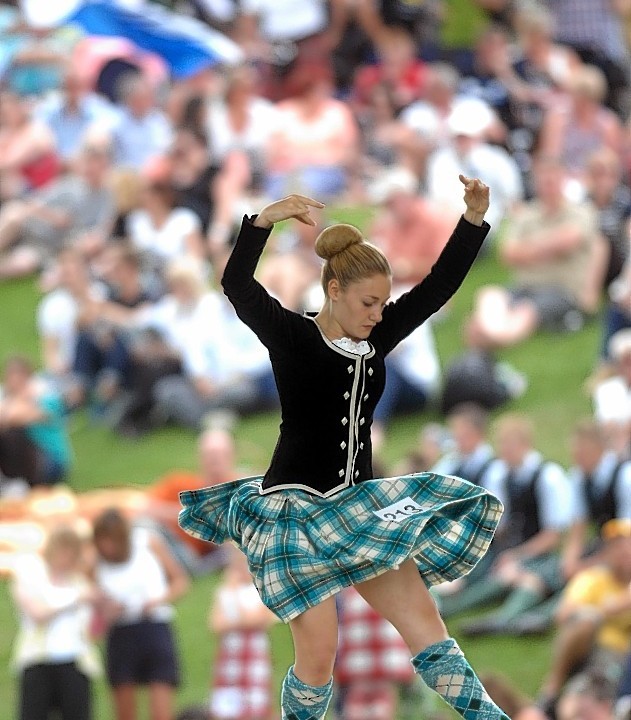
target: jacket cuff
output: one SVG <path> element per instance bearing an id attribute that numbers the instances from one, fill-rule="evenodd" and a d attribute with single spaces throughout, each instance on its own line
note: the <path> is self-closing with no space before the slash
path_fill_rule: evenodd
<path id="1" fill-rule="evenodd" d="M 471 237 L 482 241 L 490 231 L 491 227 L 489 223 L 485 220 L 481 226 L 471 223 L 462 216 L 461 216 L 457 225 L 457 230 L 461 230 L 465 233 L 467 237 Z"/>
<path id="2" fill-rule="evenodd" d="M 243 215 L 242 226 L 248 228 L 248 234 L 252 235 L 265 241 L 269 236 L 274 226 L 267 228 L 258 227 L 253 224 L 259 214 L 255 214 L 251 215 Z"/>

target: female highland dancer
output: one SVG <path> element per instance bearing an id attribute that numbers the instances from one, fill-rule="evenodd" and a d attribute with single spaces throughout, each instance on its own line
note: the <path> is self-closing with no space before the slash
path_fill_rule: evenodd
<path id="1" fill-rule="evenodd" d="M 232 539 L 244 552 L 262 601 L 283 621 L 290 623 L 296 658 L 283 683 L 281 702 L 284 720 L 322 720 L 332 694 L 332 673 L 338 636 L 335 596 L 342 589 L 352 584 L 370 605 L 396 627 L 411 651 L 414 670 L 466 720 L 507 718 L 488 696 L 454 640 L 448 634 L 427 587 L 467 574 L 487 551 L 503 509 L 495 496 L 461 479 L 425 473 L 385 479 L 372 478 L 370 424 L 385 381 L 384 358 L 396 345 L 448 301 L 464 279 L 490 227 L 483 219 L 489 204 L 489 189 L 478 180 L 462 177 L 466 210 L 431 273 L 417 286 L 390 304 L 391 271 L 387 258 L 352 226 L 340 224 L 325 229 L 316 240 L 316 253 L 323 258 L 322 284 L 327 299 L 317 315 L 300 315 L 283 308 L 253 277 L 273 224 L 291 218 L 313 226 L 310 209 L 324 207 L 319 202 L 296 194 L 265 206 L 258 216 L 245 219 L 221 282 L 238 315 L 269 349 L 281 402 L 282 424 L 271 464 L 265 475 L 182 494 L 181 526 L 194 536 L 217 543 Z"/>

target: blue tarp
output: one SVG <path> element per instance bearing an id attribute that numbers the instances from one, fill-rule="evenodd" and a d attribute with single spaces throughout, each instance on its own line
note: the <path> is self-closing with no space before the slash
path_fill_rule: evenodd
<path id="1" fill-rule="evenodd" d="M 173 77 L 177 79 L 185 78 L 218 63 L 235 64 L 243 58 L 240 48 L 229 39 L 194 19 L 174 13 L 156 5 L 144 5 L 138 10 L 125 7 L 115 0 L 85 0 L 64 21 L 75 23 L 88 33 L 94 35 L 123 37 L 132 41 L 141 48 L 155 53 L 163 58 L 169 66 Z"/>

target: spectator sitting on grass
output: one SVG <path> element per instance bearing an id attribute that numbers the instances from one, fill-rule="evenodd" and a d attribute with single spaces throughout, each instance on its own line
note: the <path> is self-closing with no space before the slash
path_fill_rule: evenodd
<path id="1" fill-rule="evenodd" d="M 20 197 L 31 191 L 44 187 L 57 177 L 60 169 L 60 164 L 57 156 L 54 135 L 43 123 L 32 119 L 27 99 L 10 90 L 4 89 L 0 94 L 0 198 L 3 202 L 11 199 Z"/>
<path id="2" fill-rule="evenodd" d="M 36 107 L 35 116 L 43 122 L 53 134 L 60 159 L 66 166 L 70 166 L 81 148 L 85 135 L 95 127 L 108 129 L 115 120 L 115 108 L 102 96 L 90 91 L 88 80 L 85 74 L 76 66 L 68 65 L 65 70 L 62 87 L 58 93 L 44 98 Z"/>
<path id="3" fill-rule="evenodd" d="M 374 183 L 378 185 L 382 177 L 399 168 L 411 169 L 420 176 L 424 174 L 424 168 L 427 156 L 433 147 L 433 140 L 421 136 L 413 129 L 402 123 L 396 111 L 392 88 L 383 81 L 372 88 L 369 98 L 370 104 L 357 114 L 357 120 L 360 128 L 362 151 L 360 161 L 360 170 L 354 190 L 353 199 L 363 202 L 370 201 L 371 197 L 370 185 Z"/>
<path id="4" fill-rule="evenodd" d="M 624 113 L 626 92 L 629 86 L 629 81 L 627 73 L 628 51 L 625 45 L 624 32 L 619 15 L 624 12 L 625 3 L 606 0 L 591 0 L 587 4 L 563 1 L 546 3 L 552 13 L 553 25 L 558 42 L 576 52 L 584 62 L 593 63 L 605 73 L 607 90 L 607 105 L 619 112 Z"/>
<path id="5" fill-rule="evenodd" d="M 426 181 L 428 202 L 450 214 L 457 214 L 461 192 L 452 179 L 454 172 L 457 179 L 459 173 L 472 174 L 479 177 L 494 190 L 491 200 L 488 219 L 492 229 L 490 237 L 496 238 L 505 215 L 512 212 L 518 202 L 522 200 L 524 191 L 519 167 L 513 158 L 504 148 L 492 144 L 487 140 L 494 121 L 493 112 L 480 101 L 475 99 L 464 99 L 451 111 L 446 123 L 451 137 L 446 145 L 435 150 L 428 159 Z"/>
<path id="6" fill-rule="evenodd" d="M 567 84 L 572 72 L 582 64 L 577 53 L 565 44 L 555 42 L 555 24 L 554 19 L 546 7 L 538 3 L 521 3 L 516 7 L 513 21 L 517 35 L 517 57 L 512 66 L 515 75 L 508 74 L 513 102 L 531 105 L 528 109 L 522 107 L 522 115 L 526 117 L 531 116 L 537 127 L 541 124 L 543 109 L 549 104 L 555 90 Z M 532 106 L 540 107 L 539 114 Z"/>
<path id="7" fill-rule="evenodd" d="M 154 391 L 156 415 L 163 420 L 200 430 L 209 416 L 216 412 L 223 412 L 244 414 L 263 411 L 277 404 L 278 398 L 268 352 L 253 332 L 240 321 L 224 294 L 208 293 L 209 304 L 204 315 L 199 317 L 200 325 L 180 348 L 183 367 L 183 374 L 163 377 L 156 385 Z M 225 260 L 217 257 L 214 268 L 217 276 L 221 277 Z"/>
<path id="8" fill-rule="evenodd" d="M 609 679 L 597 673 L 588 672 L 579 674 L 567 684 L 554 710 L 557 720 L 614 720 L 628 720 L 624 715 L 614 714 L 615 687 Z"/>
<path id="9" fill-rule="evenodd" d="M 10 478 L 21 478 L 31 485 L 52 485 L 62 482 L 66 477 L 70 467 L 72 455 L 64 418 L 65 410 L 63 400 L 48 384 L 35 378 L 33 366 L 29 360 L 21 356 L 13 356 L 5 362 L 2 395 L 0 402 L 0 474 Z"/>
<path id="10" fill-rule="evenodd" d="M 631 519 L 610 520 L 603 526 L 601 535 L 604 543 L 602 554 L 602 564 L 581 571 L 573 578 L 563 592 L 556 616 L 558 630 L 554 645 L 552 666 L 542 686 L 541 698 L 545 705 L 556 701 L 566 682 L 577 670 L 587 668 L 601 673 L 615 684 L 620 680 L 624 659 L 631 648 Z"/>
<path id="11" fill-rule="evenodd" d="M 490 348 L 514 345 L 528 338 L 541 326 L 555 331 L 574 330 L 582 327 L 584 316 L 593 313 L 597 308 L 607 261 L 606 245 L 598 233 L 596 214 L 591 206 L 571 204 L 564 196 L 565 169 L 560 162 L 552 158 L 538 158 L 535 168 L 536 199 L 528 203 L 511 218 L 500 248 L 500 256 L 504 264 L 513 269 L 514 279 L 512 287 L 489 286 L 479 291 L 469 325 L 469 335 L 476 346 Z"/>
<path id="12" fill-rule="evenodd" d="M 424 96 L 429 74 L 428 66 L 416 57 L 415 37 L 401 27 L 383 28 L 376 42 L 377 63 L 360 67 L 356 73 L 353 90 L 353 98 L 356 108 L 360 110 L 369 105 L 373 90 L 379 85 L 385 85 L 391 89 L 392 104 L 396 114 Z"/>
<path id="13" fill-rule="evenodd" d="M 140 206 L 129 214 L 126 221 L 126 234 L 134 248 L 142 255 L 145 271 L 156 274 L 156 284 L 160 286 L 164 271 L 169 262 L 183 256 L 191 256 L 202 261 L 204 250 L 200 221 L 195 212 L 188 208 L 179 206 L 177 193 L 168 176 L 168 169 L 155 167 L 147 170 L 143 177 L 140 194 Z"/>
<path id="14" fill-rule="evenodd" d="M 581 65 L 571 73 L 567 83 L 568 96 L 565 102 L 560 100 L 549 106 L 544 117 L 539 142 L 539 151 L 546 155 L 560 158 L 571 178 L 584 190 L 586 185 L 586 178 L 590 156 L 597 150 L 608 148 L 618 155 L 622 152 L 624 135 L 621 119 L 610 109 L 605 107 L 603 103 L 607 93 L 607 81 L 602 71 L 593 65 Z"/>
<path id="15" fill-rule="evenodd" d="M 594 417 L 607 434 L 609 445 L 621 458 L 628 457 L 630 451 L 631 431 L 631 329 L 627 328 L 614 333 L 608 344 L 609 355 L 613 365 L 613 375 L 596 384 L 593 393 Z"/>
<path id="16" fill-rule="evenodd" d="M 143 275 L 140 255 L 128 244 L 124 241 L 111 243 L 102 255 L 103 274 L 105 299 L 88 299 L 83 305 L 74 354 L 73 375 L 76 382 L 76 404 L 92 398 L 96 410 L 107 413 L 113 408 L 112 404 L 129 385 L 131 367 L 130 346 L 133 341 L 133 334 L 121 326 L 130 310 L 148 307 L 154 299 L 153 293 L 149 292 Z"/>
<path id="17" fill-rule="evenodd" d="M 199 220 L 203 232 L 208 238 L 209 247 L 211 251 L 223 248 L 234 232 L 236 209 L 246 193 L 251 177 L 251 169 L 246 155 L 239 151 L 232 151 L 220 159 L 215 157 L 204 132 L 190 125 L 177 128 L 168 156 L 169 179 L 177 194 L 177 205 L 181 208 L 186 208 L 194 212 Z"/>
<path id="18" fill-rule="evenodd" d="M 510 66 L 512 53 L 511 38 L 506 28 L 496 22 L 486 27 L 477 39 L 474 50 L 473 63 L 470 74 L 466 74 L 462 79 L 459 89 L 462 95 L 480 99 L 491 107 L 510 132 L 519 126 L 515 105 L 510 94 L 512 87 L 510 75 Z"/>
<path id="19" fill-rule="evenodd" d="M 0 211 L 0 252 L 4 253 L 0 260 L 0 280 L 32 274 L 38 270 L 52 266 L 64 244 L 73 246 L 89 257 L 102 248 L 109 235 L 114 222 L 115 206 L 113 194 L 107 183 L 111 167 L 111 153 L 107 146 L 95 140 L 86 143 L 82 149 L 76 171 L 56 180 L 46 188 L 25 198 L 4 204 Z M 54 277 L 48 284 L 55 284 Z"/>
<path id="20" fill-rule="evenodd" d="M 172 129 L 166 115 L 157 107 L 155 91 L 149 80 L 140 74 L 133 74 L 125 77 L 122 82 L 119 93 L 123 104 L 113 128 L 112 133 L 116 164 L 121 167 L 128 168 L 139 171 L 146 167 L 151 161 L 160 156 L 167 150 L 172 138 Z"/>
<path id="21" fill-rule="evenodd" d="M 617 518 L 631 519 L 631 462 L 619 458 L 614 451 L 608 449 L 606 433 L 601 426 L 589 419 L 578 423 L 573 430 L 571 442 L 571 451 L 573 466 L 568 472 L 575 503 L 574 518 L 562 553 L 561 572 L 566 580 L 571 580 L 578 572 L 602 563 L 602 542 L 599 534 L 588 541 L 589 530 L 594 525 L 599 532 L 606 523 Z M 556 593 L 532 611 L 523 614 L 518 623 L 519 629 L 523 634 L 541 634 L 552 627 L 561 594 Z"/>
<path id="22" fill-rule="evenodd" d="M 541 603 L 549 593 L 561 588 L 563 580 L 559 567 L 558 551 L 563 533 L 569 526 L 572 516 L 572 499 L 567 477 L 560 466 L 543 458 L 534 448 L 534 429 L 530 420 L 520 415 L 504 415 L 497 421 L 496 434 L 498 458 L 488 470 L 484 480 L 486 488 L 501 499 L 506 509 L 499 531 L 493 542 L 494 562 L 487 577 L 473 583 L 457 594 L 444 598 L 443 616 L 466 611 L 495 600 L 505 599 L 497 611 L 462 626 L 462 631 L 470 635 L 515 632 L 520 615 Z"/>
<path id="23" fill-rule="evenodd" d="M 590 199 L 598 213 L 600 231 L 606 241 L 608 249 L 608 266 L 603 282 L 605 288 L 618 278 L 629 258 L 631 222 L 631 189 L 623 181 L 623 174 L 621 156 L 608 147 L 603 147 L 591 154 L 587 166 L 587 183 Z"/>
<path id="24" fill-rule="evenodd" d="M 279 103 L 277 107 L 277 123 L 266 148 L 266 194 L 271 198 L 281 197 L 296 188 L 310 196 L 339 200 L 340 196 L 348 189 L 352 173 L 357 167 L 359 134 L 355 119 L 348 106 L 333 96 L 332 77 L 323 63 L 314 63 L 310 66 L 306 65 L 302 68 L 295 96 Z"/>
<path id="25" fill-rule="evenodd" d="M 43 370 L 48 380 L 52 382 L 63 395 L 68 406 L 72 408 L 83 402 L 85 395 L 80 379 L 75 378 L 72 371 L 76 360 L 77 340 L 80 329 L 92 323 L 94 319 L 93 307 L 105 298 L 105 288 L 91 280 L 86 260 L 77 249 L 65 248 L 60 253 L 57 259 L 58 287 L 45 295 L 37 306 L 37 326 L 41 347 Z"/>
<path id="26" fill-rule="evenodd" d="M 575 425 L 572 438 L 572 453 L 574 465 L 569 473 L 570 481 L 574 484 L 577 503 L 575 519 L 564 551 L 563 572 L 568 579 L 574 576 L 578 571 L 600 562 L 601 542 L 597 539 L 592 543 L 587 542 L 589 526 L 594 523 L 599 533 L 607 522 L 616 519 L 631 519 L 631 461 L 619 458 L 614 451 L 607 449 L 606 434 L 602 426 L 593 421 L 587 420 Z"/>
<path id="27" fill-rule="evenodd" d="M 252 66 L 240 66 L 229 71 L 225 81 L 223 97 L 213 98 L 209 104 L 206 122 L 206 132 L 211 141 L 211 152 L 216 162 L 222 164 L 236 151 L 245 154 L 252 177 L 252 182 L 255 188 L 260 187 L 264 164 L 264 153 L 270 133 L 275 129 L 275 106 L 258 94 L 258 79 Z"/>
<path id="28" fill-rule="evenodd" d="M 488 433 L 489 417 L 487 411 L 480 406 L 472 403 L 463 403 L 453 408 L 448 417 L 448 424 L 455 446 L 453 450 L 439 460 L 432 470 L 438 473 L 461 477 L 475 484 L 484 486 L 485 476 L 495 458 L 494 450 L 488 441 Z"/>
<path id="29" fill-rule="evenodd" d="M 445 148 L 451 144 L 453 135 L 450 125 L 451 118 L 455 115 L 462 117 L 462 113 L 470 112 L 476 120 L 483 119 L 487 121 L 484 128 L 487 137 L 500 142 L 504 134 L 504 128 L 497 120 L 491 108 L 481 99 L 469 96 L 463 96 L 458 93 L 460 78 L 458 70 L 451 64 L 444 62 L 434 62 L 429 67 L 426 93 L 424 99 L 413 103 L 400 114 L 401 123 L 416 132 L 428 148 Z"/>
<path id="30" fill-rule="evenodd" d="M 217 293 L 207 290 L 202 266 L 196 258 L 185 256 L 172 261 L 167 268 L 166 276 L 169 292 L 153 305 L 129 309 L 119 308 L 118 322 L 135 331 L 134 340 L 131 346 L 131 365 L 128 400 L 117 427 L 125 435 L 134 436 L 147 432 L 155 425 L 165 422 L 167 418 L 153 411 L 155 407 L 155 387 L 162 378 L 180 374 L 184 355 L 192 346 L 199 347 L 201 340 L 207 336 L 211 329 L 218 327 L 217 319 L 219 299 Z"/>

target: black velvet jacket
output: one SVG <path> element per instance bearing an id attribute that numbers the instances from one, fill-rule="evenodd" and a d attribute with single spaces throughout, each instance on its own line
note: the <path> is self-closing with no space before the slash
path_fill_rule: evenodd
<path id="1" fill-rule="evenodd" d="M 383 391 L 385 380 L 384 357 L 403 339 L 446 303 L 464 280 L 490 228 L 488 223 L 479 228 L 461 219 L 431 272 L 422 282 L 384 308 L 381 321 L 372 331 L 368 339 L 371 349 L 369 353 L 361 356 L 340 349 L 324 336 L 313 318 L 287 310 L 254 279 L 254 272 L 271 231 L 255 227 L 250 219 L 245 219 L 222 279 L 223 288 L 241 320 L 249 326 L 268 349 L 280 397 L 282 419 L 278 441 L 271 462 L 262 484 L 263 493 L 285 488 L 301 489 L 325 498 L 350 485 L 373 477 L 370 431 L 374 409 Z"/>

